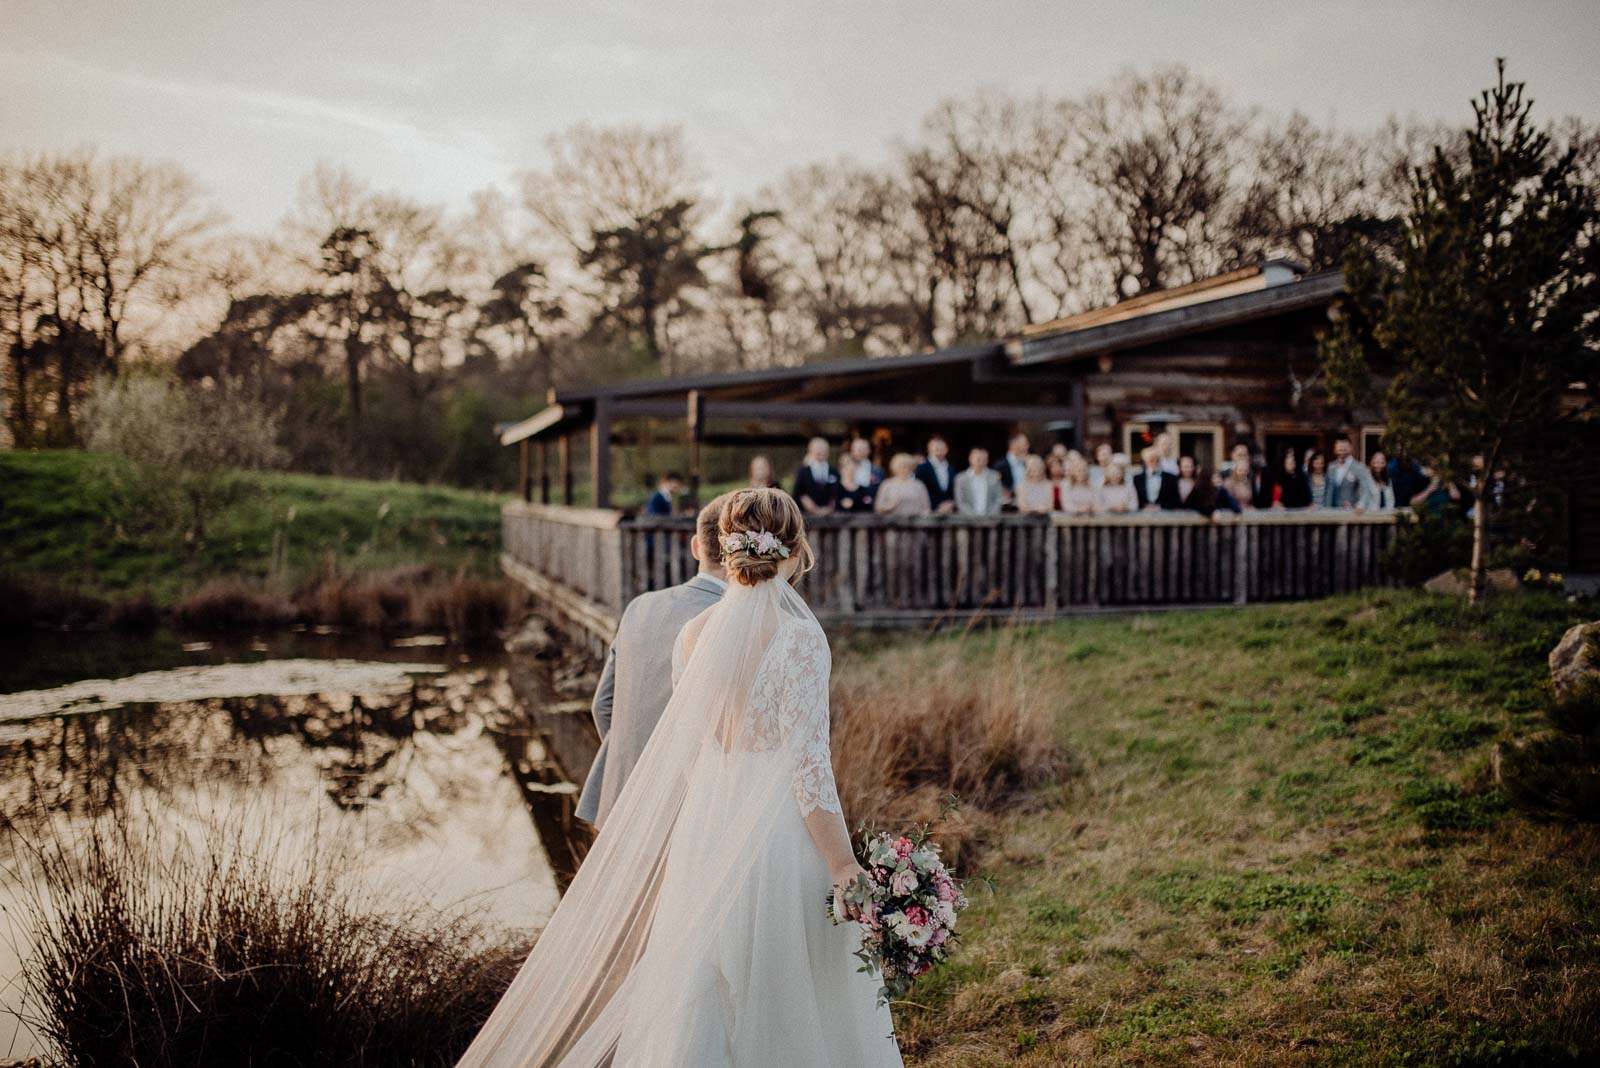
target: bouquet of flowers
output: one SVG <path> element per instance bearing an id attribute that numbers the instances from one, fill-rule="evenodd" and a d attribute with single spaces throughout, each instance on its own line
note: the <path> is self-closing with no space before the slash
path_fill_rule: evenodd
<path id="1" fill-rule="evenodd" d="M 907 835 L 875 834 L 864 838 L 865 872 L 830 901 L 830 915 L 837 924 L 842 918 L 836 909 L 842 904 L 862 923 L 862 944 L 856 954 L 863 962 L 862 971 L 878 970 L 884 982 L 878 996 L 885 1001 L 902 998 L 915 978 L 946 958 L 954 941 L 958 915 L 969 902 L 941 860 L 939 848 L 922 828 Z"/>

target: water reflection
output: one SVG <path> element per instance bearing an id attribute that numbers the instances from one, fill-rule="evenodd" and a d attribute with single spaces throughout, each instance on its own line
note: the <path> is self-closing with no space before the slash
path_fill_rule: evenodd
<path id="1" fill-rule="evenodd" d="M 252 696 L 132 702 L 111 710 L 0 722 L 0 864 L 0 907 L 8 908 L 35 873 L 29 841 L 85 829 L 89 821 L 110 811 L 197 828 L 246 814 L 292 848 L 323 853 L 330 841 L 354 864 L 352 874 L 381 892 L 419 895 L 439 907 L 479 909 L 505 927 L 536 928 L 553 910 L 564 878 L 558 878 L 544 844 L 553 844 L 563 877 L 577 864 L 564 830 L 570 827 L 571 791 L 512 692 L 504 662 L 462 664 L 434 676 L 400 676 L 399 685 Z M 15 928 L 1 933 L 0 1008 L 19 1009 L 17 978 L 28 949 Z M 8 1035 L 0 1029 L 0 1057 L 24 1055 L 34 1043 L 26 1036 L 8 1053 Z"/>

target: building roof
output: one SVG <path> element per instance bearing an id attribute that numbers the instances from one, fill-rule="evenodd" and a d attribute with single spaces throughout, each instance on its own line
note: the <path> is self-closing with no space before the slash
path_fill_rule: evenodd
<path id="1" fill-rule="evenodd" d="M 1028 327 L 1014 339 L 965 345 L 907 355 L 826 361 L 789 367 L 671 377 L 551 390 L 549 407 L 500 431 L 503 445 L 579 428 L 593 418 L 596 402 L 681 397 L 693 391 L 739 395 L 739 391 L 799 385 L 816 378 L 879 375 L 921 371 L 961 363 L 992 372 L 1065 362 L 1145 345 L 1211 329 L 1325 305 L 1345 289 L 1342 272 L 1335 270 L 1306 275 L 1304 266 L 1288 259 L 1275 259 L 1182 286 L 1141 295 L 1107 307 Z"/>
<path id="2" fill-rule="evenodd" d="M 1342 271 L 1334 270 L 1302 276 L 1288 272 L 1275 273 L 1272 260 L 1260 267 L 1244 269 L 1174 289 L 1142 295 L 1109 307 L 1033 327 L 1006 345 L 1009 362 L 1014 366 L 1031 366 L 1101 355 L 1252 320 L 1261 319 L 1326 304 L 1345 290 Z"/>

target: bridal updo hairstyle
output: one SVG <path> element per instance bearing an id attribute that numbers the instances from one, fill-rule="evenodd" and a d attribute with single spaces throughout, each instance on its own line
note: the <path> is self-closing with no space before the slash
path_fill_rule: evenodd
<path id="1" fill-rule="evenodd" d="M 749 488 L 730 493 L 719 520 L 720 534 L 754 534 L 764 531 L 773 535 L 790 552 L 788 557 L 755 555 L 750 550 L 723 551 L 722 563 L 728 577 L 746 586 L 754 586 L 775 577 L 781 566 L 791 559 L 798 559 L 799 565 L 790 582 L 798 582 L 799 577 L 813 566 L 814 558 L 806 538 L 802 511 L 789 494 L 778 488 Z"/>

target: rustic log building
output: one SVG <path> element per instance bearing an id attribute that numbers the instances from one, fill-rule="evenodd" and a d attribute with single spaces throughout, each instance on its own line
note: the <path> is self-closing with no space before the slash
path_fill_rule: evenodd
<path id="1" fill-rule="evenodd" d="M 573 501 L 574 450 L 586 448 L 595 507 L 611 506 L 611 448 L 629 438 L 629 423 L 641 419 L 681 418 L 687 435 L 697 442 L 740 442 L 751 446 L 850 433 L 872 439 L 882 457 L 893 451 L 921 452 L 931 432 L 944 434 L 959 462 L 969 445 L 983 444 L 998 452 L 1016 429 L 1028 432 L 1038 450 L 1060 441 L 1083 450 L 1105 440 L 1132 456 L 1163 428 L 1179 435 L 1181 451 L 1211 470 L 1240 439 L 1276 458 L 1285 446 L 1329 445 L 1334 436 L 1349 436 L 1362 456 L 1382 438 L 1379 413 L 1333 405 L 1318 382 L 1317 334 L 1337 312 L 1343 277 L 1336 271 L 1307 275 L 1290 260 L 1269 260 L 1260 265 L 1031 328 L 1015 339 L 904 356 L 848 360 L 750 372 L 693 376 L 553 391 L 548 408 L 502 432 L 502 442 L 523 450 L 523 499 Z"/>

